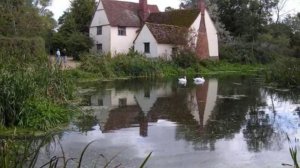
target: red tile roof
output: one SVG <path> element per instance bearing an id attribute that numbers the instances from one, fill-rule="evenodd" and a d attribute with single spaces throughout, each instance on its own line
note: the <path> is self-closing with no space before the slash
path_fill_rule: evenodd
<path id="1" fill-rule="evenodd" d="M 174 25 L 156 24 L 150 23 L 146 23 L 147 26 L 154 37 L 159 44 L 173 44 L 182 45 L 186 44 L 186 39 L 188 31 L 188 28 L 175 26 Z"/>
<path id="2" fill-rule="evenodd" d="M 175 10 L 166 12 L 152 13 L 148 17 L 146 22 L 160 24 L 174 25 L 175 26 L 185 27 L 189 28 L 194 22 L 196 20 L 200 13 L 200 10 L 196 9 L 193 9 L 189 10 Z"/>
<path id="3" fill-rule="evenodd" d="M 136 27 L 141 27 L 142 24 L 139 15 L 139 5 L 138 3 L 109 0 L 102 0 L 103 6 L 107 15 L 109 22 L 111 26 L 117 26 Z M 148 5 L 148 8 L 150 13 L 159 12 L 157 5 Z"/>

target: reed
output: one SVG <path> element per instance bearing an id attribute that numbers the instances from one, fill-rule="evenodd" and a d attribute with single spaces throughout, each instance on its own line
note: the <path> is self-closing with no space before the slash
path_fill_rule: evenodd
<path id="1" fill-rule="evenodd" d="M 43 55 L 34 58 L 30 57 L 21 57 L 18 55 L 10 55 L 10 57 L 0 54 L 0 123 L 0 127 L 10 128 L 13 127 L 22 127 L 46 130 L 53 126 L 63 122 L 66 122 L 69 114 L 66 107 L 67 101 L 73 97 L 74 86 L 71 79 L 62 72 L 59 68 L 48 66 L 48 61 L 47 56 Z"/>
<path id="2" fill-rule="evenodd" d="M 38 163 L 38 160 L 40 152 L 45 146 L 49 141 L 53 141 L 55 139 L 50 136 L 46 136 L 40 140 L 32 140 L 22 141 L 12 138 L 8 140 L 0 140 L 0 168 L 24 168 L 22 167 L 30 168 L 40 167 L 41 168 L 64 168 L 68 167 L 71 161 L 73 161 L 72 166 L 74 167 L 81 168 L 84 160 L 85 160 L 84 155 L 87 151 L 90 146 L 95 142 L 93 141 L 86 145 L 80 154 L 80 158 L 68 158 L 65 154 L 64 150 L 60 142 L 58 142 L 61 150 L 61 156 L 54 156 L 44 163 Z M 107 161 L 103 167 L 104 168 L 112 166 L 113 159 L 114 161 L 120 153 L 119 153 Z M 145 159 L 141 165 L 136 167 L 144 168 L 146 164 L 151 156 L 152 151 Z M 99 167 L 96 161 L 95 166 Z M 105 158 L 101 153 L 100 156 Z"/>

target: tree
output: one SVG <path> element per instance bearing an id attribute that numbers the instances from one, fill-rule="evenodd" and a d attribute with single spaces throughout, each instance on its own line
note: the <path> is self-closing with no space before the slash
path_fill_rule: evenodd
<path id="1" fill-rule="evenodd" d="M 92 41 L 89 37 L 89 29 L 91 21 L 95 11 L 96 5 L 95 0 L 75 0 L 71 2 L 71 7 L 66 11 L 64 13 L 58 20 L 60 27 L 57 33 L 53 34 L 53 46 L 56 50 L 56 48 L 66 48 L 73 57 L 78 58 L 78 55 L 82 52 L 86 52 L 92 45 Z"/>
<path id="2" fill-rule="evenodd" d="M 278 22 L 282 19 L 280 18 L 284 16 L 288 13 L 282 13 L 282 12 L 286 5 L 288 1 L 289 0 L 278 0 L 277 6 L 276 4 L 274 11 L 275 10 L 276 17 L 275 21 L 276 19 L 275 23 L 280 23 Z"/>
<path id="3" fill-rule="evenodd" d="M 89 27 L 92 20 L 92 18 L 94 14 L 96 5 L 95 0 L 75 0 L 73 1 L 72 1 L 70 9 L 63 14 L 59 19 L 59 23 L 61 24 L 61 27 L 59 31 L 67 31 L 65 32 L 72 31 L 70 32 L 77 31 L 86 34 L 90 33 L 89 32 Z"/>
<path id="4" fill-rule="evenodd" d="M 40 12 L 38 6 L 35 6 L 32 0 L 4 0 L 0 2 L 0 35 L 5 36 L 23 36 L 27 37 L 38 36 L 43 36 L 47 32 L 55 27 L 56 23 L 52 17 L 53 13 L 48 10 L 44 10 L 42 14 Z"/>

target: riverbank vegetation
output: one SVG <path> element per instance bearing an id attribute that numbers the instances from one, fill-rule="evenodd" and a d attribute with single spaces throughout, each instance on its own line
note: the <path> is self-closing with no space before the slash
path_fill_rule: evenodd
<path id="1" fill-rule="evenodd" d="M 73 85 L 70 79 L 62 72 L 58 66 L 51 67 L 48 62 L 48 58 L 45 52 L 43 40 L 39 38 L 28 39 L 20 38 L 1 38 L 0 67 L 1 74 L 0 79 L 0 127 L 5 128 L 11 128 L 18 127 L 44 131 L 57 126 L 68 121 L 69 113 L 66 106 L 67 100 L 71 99 L 73 95 Z"/>
<path id="2" fill-rule="evenodd" d="M 171 60 L 159 59 L 153 59 L 147 58 L 143 55 L 135 52 L 130 52 L 127 54 L 119 54 L 112 58 L 110 55 L 92 54 L 87 54 L 82 57 L 81 61 L 81 65 L 78 69 L 72 70 L 68 72 L 71 76 L 79 78 L 79 80 L 91 80 L 95 79 L 102 80 L 122 78 L 152 77 L 169 77 L 188 76 L 224 74 L 234 73 L 241 74 L 252 74 L 264 68 L 260 64 L 251 65 L 247 64 L 243 65 L 235 63 L 229 63 L 225 61 L 199 61 L 192 55 L 178 55 L 176 59 Z"/>
<path id="3" fill-rule="evenodd" d="M 20 140 L 16 139 L 2 140 L 0 138 L 0 168 L 19 168 L 28 167 L 26 168 L 46 167 L 50 168 L 73 167 L 81 168 L 82 166 L 88 159 L 84 159 L 84 156 L 88 151 L 91 147 L 95 141 L 88 143 L 82 150 L 78 158 L 69 158 L 65 153 L 63 147 L 60 142 L 55 142 L 59 144 L 60 153 L 59 156 L 54 156 L 49 159 L 44 158 L 45 162 L 42 162 L 39 160 L 41 156 L 41 151 L 48 151 L 49 147 L 49 142 L 56 141 L 54 137 L 48 135 L 43 138 L 39 139 Z M 91 163 L 94 164 L 93 167 L 101 167 L 105 168 L 109 167 L 118 167 L 122 164 L 118 164 L 118 166 L 115 166 L 114 160 L 118 157 L 120 153 L 110 158 L 106 158 L 100 153 L 97 160 L 90 160 Z M 139 166 L 135 165 L 140 168 L 144 168 L 150 157 L 152 153 L 150 153 Z M 98 166 L 102 164 L 104 166 Z"/>

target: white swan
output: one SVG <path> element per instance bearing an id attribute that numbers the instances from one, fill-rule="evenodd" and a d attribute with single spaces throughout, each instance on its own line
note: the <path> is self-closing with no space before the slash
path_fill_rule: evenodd
<path id="1" fill-rule="evenodd" d="M 201 84 L 205 82 L 205 81 L 204 77 L 196 77 L 195 79 L 194 77 L 194 82 L 198 84 Z"/>
<path id="2" fill-rule="evenodd" d="M 178 79 L 179 83 L 180 84 L 184 84 L 184 86 L 187 82 L 186 76 L 183 77 L 185 78 L 180 78 Z"/>

